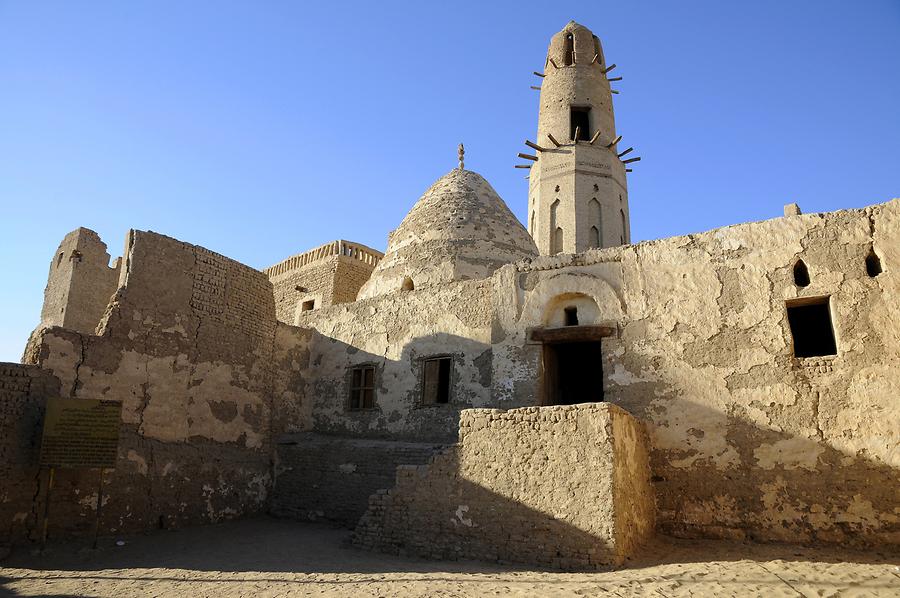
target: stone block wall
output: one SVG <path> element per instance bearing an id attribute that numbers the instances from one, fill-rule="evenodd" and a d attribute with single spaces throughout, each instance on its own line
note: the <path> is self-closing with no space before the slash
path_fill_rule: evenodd
<path id="1" fill-rule="evenodd" d="M 312 433 L 285 435 L 277 441 L 277 460 L 276 479 L 270 510 L 273 515 L 303 520 L 329 521 L 353 528 L 367 508 L 369 497 L 378 490 L 393 487 L 398 466 L 423 464 L 446 445 L 389 441 L 329 436 Z"/>
<path id="2" fill-rule="evenodd" d="M 506 411 L 482 409 L 465 410 L 461 415 L 458 444 L 433 458 L 428 465 L 399 467 L 395 487 L 372 495 L 368 509 L 354 532 L 353 543 L 362 548 L 442 559 L 471 559 L 517 563 L 569 570 L 590 570 L 621 562 L 653 533 L 655 507 L 648 460 L 647 438 L 640 423 L 620 408 L 607 404 L 585 404 L 575 406 L 531 407 Z"/>
<path id="3" fill-rule="evenodd" d="M 95 232 L 84 228 L 80 228 L 67 234 L 57 249 L 51 262 L 41 316 L 41 325 L 45 327 L 58 326 L 90 334 L 94 333 L 118 284 L 120 263 L 118 259 L 113 267 L 109 266 L 110 258 L 106 245 Z"/>

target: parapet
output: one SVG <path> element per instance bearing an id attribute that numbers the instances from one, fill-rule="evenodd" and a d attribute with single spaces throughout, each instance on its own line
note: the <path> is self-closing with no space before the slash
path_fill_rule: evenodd
<path id="1" fill-rule="evenodd" d="M 355 301 L 360 289 L 369 279 L 374 269 L 383 257 L 382 253 L 364 245 L 343 240 L 337 240 L 296 255 L 263 270 L 273 284 L 278 320 L 290 324 L 295 324 L 300 312 Z"/>

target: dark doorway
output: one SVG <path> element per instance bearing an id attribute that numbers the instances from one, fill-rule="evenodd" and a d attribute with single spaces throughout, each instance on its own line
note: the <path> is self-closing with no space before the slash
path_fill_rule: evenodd
<path id="1" fill-rule="evenodd" d="M 799 357 L 812 357 L 832 355 L 836 355 L 836 343 L 832 324 L 828 297 L 800 300 L 800 303 L 788 304 L 787 309 L 788 320 L 793 340 L 794 356 Z"/>
<path id="2" fill-rule="evenodd" d="M 571 138 L 573 141 L 582 140 L 588 141 L 591 137 L 590 124 L 590 119 L 589 115 L 590 111 L 590 107 L 571 107 L 570 118 L 570 128 Z"/>
<path id="3" fill-rule="evenodd" d="M 542 405 L 570 405 L 580 403 L 603 401 L 603 383 L 601 345 L 601 341 L 590 341 L 588 342 L 547 343 L 543 344 L 543 374 L 544 395 Z"/>

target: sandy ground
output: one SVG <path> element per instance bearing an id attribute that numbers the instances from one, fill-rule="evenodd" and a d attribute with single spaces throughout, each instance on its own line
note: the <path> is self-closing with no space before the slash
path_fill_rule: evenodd
<path id="1" fill-rule="evenodd" d="M 887 555 L 785 546 L 722 543 L 661 539 L 623 569 L 601 573 L 577 574 L 528 570 L 469 562 L 429 561 L 370 553 L 346 547 L 347 531 L 317 525 L 265 518 L 258 518 L 205 527 L 127 537 L 125 546 L 116 546 L 112 538 L 102 540 L 99 550 L 84 549 L 85 543 L 49 545 L 44 555 L 24 549 L 13 553 L 0 567 L 0 596 L 181 596 L 221 598 L 243 596 L 401 596 L 444 597 L 467 596 L 717 596 L 900 596 L 900 561 Z"/>

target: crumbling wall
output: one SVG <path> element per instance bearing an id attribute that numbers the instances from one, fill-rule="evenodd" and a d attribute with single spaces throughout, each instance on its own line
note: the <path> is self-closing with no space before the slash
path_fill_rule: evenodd
<path id="1" fill-rule="evenodd" d="M 323 433 L 430 442 L 446 442 L 455 439 L 460 409 L 490 405 L 491 389 L 491 307 L 492 285 L 489 280 L 452 283 L 436 288 L 395 293 L 304 313 L 298 325 L 314 330 L 309 346 L 311 365 L 305 391 L 311 402 L 313 429 Z M 450 401 L 445 404 L 423 405 L 422 400 L 422 376 L 423 358 L 446 356 L 452 359 Z M 361 365 L 375 366 L 375 407 L 371 409 L 350 409 L 349 399 L 352 368 Z"/>
<path id="2" fill-rule="evenodd" d="M 590 323 L 611 324 L 616 334 L 603 340 L 602 378 L 605 398 L 650 424 L 654 485 L 658 494 L 660 528 L 667 533 L 764 540 L 884 544 L 900 544 L 900 505 L 895 488 L 900 487 L 900 404 L 895 400 L 900 382 L 900 306 L 896 300 L 900 276 L 900 200 L 859 210 L 792 216 L 619 248 L 534 259 L 495 274 L 494 397 L 497 402 L 539 400 L 541 371 L 528 330 L 546 325 L 546 312 L 578 295 L 588 295 L 599 308 Z M 786 302 L 828 296 L 838 355 L 809 358 L 794 357 Z M 796 284 L 792 269 L 799 258 L 807 264 L 810 281 L 806 287 Z M 865 260 L 873 247 L 884 271 L 873 277 L 867 273 Z"/>
<path id="3" fill-rule="evenodd" d="M 118 285 L 119 271 L 119 259 L 112 268 L 106 245 L 95 232 L 84 228 L 80 228 L 67 234 L 58 247 L 51 262 L 41 315 L 41 327 L 59 326 L 90 334 L 94 332 L 104 313 L 111 297 Z"/>
<path id="4" fill-rule="evenodd" d="M 445 445 L 328 436 L 312 433 L 284 435 L 277 440 L 277 457 L 276 480 L 270 508 L 274 515 L 304 520 L 329 521 L 353 528 L 367 508 L 369 496 L 378 490 L 393 487 L 397 466 L 423 464 Z"/>
<path id="5" fill-rule="evenodd" d="M 447 559 L 470 558 L 490 561 L 513 562 L 571 570 L 592 569 L 622 562 L 654 530 L 654 501 L 646 449 L 647 439 L 639 424 L 623 410 L 608 404 L 586 404 L 577 406 L 533 407 L 505 411 L 482 409 L 466 410 L 461 415 L 458 445 L 436 457 L 427 465 L 398 468 L 396 487 L 371 496 L 369 509 L 360 521 L 352 538 L 356 546 L 394 553 L 402 551 L 430 558 Z"/>
<path id="6" fill-rule="evenodd" d="M 36 495 L 39 478 L 38 462 L 42 420 L 47 399 L 59 395 L 60 383 L 52 374 L 35 366 L 6 363 L 0 363 L 0 548 L 26 538 L 30 531 L 37 529 L 40 497 Z"/>
<path id="7" fill-rule="evenodd" d="M 132 531 L 218 520 L 264 509 L 271 486 L 271 428 L 273 347 L 276 325 L 271 285 L 264 274 L 202 248 L 152 233 L 132 230 L 127 243 L 122 283 L 94 336 L 60 328 L 42 329 L 32 337 L 25 359 L 59 378 L 62 397 L 121 400 L 123 404 L 119 459 L 115 470 L 107 473 L 108 492 L 101 526 L 104 532 Z M 92 522 L 85 514 L 93 510 L 98 475 L 94 472 L 61 472 L 52 496 L 51 535 L 82 531 Z"/>

